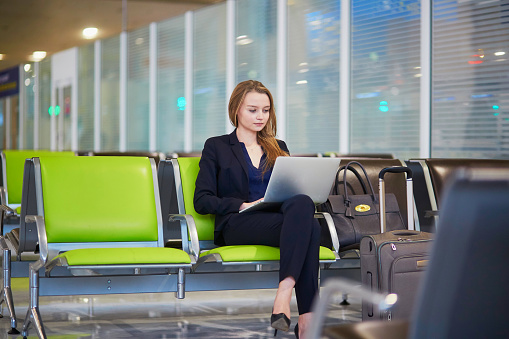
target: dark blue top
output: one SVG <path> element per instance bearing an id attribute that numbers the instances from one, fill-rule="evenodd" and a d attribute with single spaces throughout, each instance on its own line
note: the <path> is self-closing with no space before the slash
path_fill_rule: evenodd
<path id="1" fill-rule="evenodd" d="M 257 168 L 253 165 L 244 143 L 241 142 L 241 144 L 245 159 L 248 166 L 249 186 L 249 203 L 264 197 L 270 177 L 272 172 L 272 168 L 266 171 L 262 178 L 263 167 L 266 159 L 266 155 L 264 152 L 260 161 L 259 168 Z"/>

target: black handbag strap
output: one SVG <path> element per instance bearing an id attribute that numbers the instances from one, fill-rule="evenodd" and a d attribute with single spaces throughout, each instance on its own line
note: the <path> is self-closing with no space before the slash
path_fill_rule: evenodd
<path id="1" fill-rule="evenodd" d="M 348 195 L 348 191 L 346 183 L 346 176 L 347 170 L 345 169 L 348 169 L 354 164 L 358 165 L 363 172 L 371 192 L 371 196 L 372 200 L 376 203 L 376 198 L 373 187 L 370 181 L 366 170 L 362 165 L 362 164 L 356 161 L 350 161 L 345 167 L 344 177 L 343 180 L 345 184 L 345 208 L 346 206 L 345 216 L 349 217 L 353 217 L 350 206 L 351 202 Z M 360 179 L 360 175 L 358 178 L 362 183 L 364 181 Z M 364 187 L 365 193 L 369 194 L 365 189 L 365 185 Z"/>
<path id="2" fill-rule="evenodd" d="M 355 174 L 356 177 L 362 188 L 364 193 L 368 194 L 364 181 L 358 172 L 354 167 L 348 167 L 348 168 L 344 165 L 338 169 L 335 180 L 335 184 L 333 188 L 332 193 L 334 195 L 340 195 L 338 187 L 339 187 L 340 183 L 339 176 L 340 176 L 340 172 L 344 170 L 348 170 Z M 344 180 L 343 183 L 346 187 L 347 184 Z"/>

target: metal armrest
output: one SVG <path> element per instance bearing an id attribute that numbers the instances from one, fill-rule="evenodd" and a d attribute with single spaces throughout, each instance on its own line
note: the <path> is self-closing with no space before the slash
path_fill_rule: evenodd
<path id="1" fill-rule="evenodd" d="M 363 299 L 363 301 L 375 304 L 382 310 L 390 309 L 397 301 L 397 294 L 383 294 L 375 292 L 352 281 L 344 278 L 331 278 L 326 281 L 323 288 L 321 288 L 319 297 L 315 298 L 313 303 L 312 314 L 313 320 L 309 322 L 311 325 L 306 332 L 305 338 L 320 338 L 323 324 L 328 307 L 328 306 L 333 300 L 333 295 L 339 293 L 347 293 Z"/>
<path id="2" fill-rule="evenodd" d="M 0 236 L 0 249 L 1 251 L 5 250 L 9 250 L 9 248 L 4 237 L 2 236 Z"/>
<path id="3" fill-rule="evenodd" d="M 1 216 L 0 219 L 0 235 L 3 235 L 4 218 L 9 216 L 16 215 L 16 212 L 8 206 L 4 204 L 0 205 Z M 0 195 L 3 195 L 2 200 L 3 201 L 5 201 L 5 189 L 4 191 L 3 187 L 0 187 L 1 190 Z"/>
<path id="4" fill-rule="evenodd" d="M 429 210 L 425 211 L 425 213 L 424 217 L 426 218 L 429 218 L 437 216 L 439 216 L 439 211 L 437 210 Z"/>
<path id="5" fill-rule="evenodd" d="M 28 215 L 24 218 L 26 223 L 36 223 L 37 231 L 38 232 L 39 248 L 40 259 L 43 264 L 46 264 L 48 259 L 48 246 L 46 234 L 45 229 L 45 224 L 44 217 L 36 215 Z"/>
<path id="6" fill-rule="evenodd" d="M 170 214 L 169 219 L 171 221 L 180 221 L 181 227 L 181 233 L 183 250 L 189 253 L 194 257 L 196 261 L 199 259 L 200 250 L 199 241 L 196 225 L 194 219 L 191 215 L 187 214 Z M 188 237 L 190 238 L 191 242 L 190 247 Z"/>
<path id="7" fill-rule="evenodd" d="M 1 186 L 0 189 L 0 202 L 2 205 L 6 205 L 7 203 L 6 191 L 5 187 Z"/>
<path id="8" fill-rule="evenodd" d="M 329 232 L 331 236 L 333 249 L 337 254 L 339 251 L 340 245 L 335 226 L 332 218 L 329 213 L 325 212 L 315 212 L 315 218 L 324 218 L 327 224 Z"/>
<path id="9" fill-rule="evenodd" d="M 7 216 L 16 215 L 16 211 L 9 207 L 10 206 L 5 205 L 1 204 L 3 205 L 0 205 L 0 209 L 4 211 L 5 212 L 5 216 Z"/>

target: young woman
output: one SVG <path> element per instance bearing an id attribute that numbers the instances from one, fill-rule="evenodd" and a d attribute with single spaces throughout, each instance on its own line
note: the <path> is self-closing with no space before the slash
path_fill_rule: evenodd
<path id="1" fill-rule="evenodd" d="M 231 95 L 228 109 L 230 121 L 237 128 L 231 134 L 209 138 L 205 143 L 200 162 L 200 170 L 197 178 L 194 202 L 196 212 L 204 214 L 215 214 L 215 245 L 264 245 L 280 247 L 280 261 L 279 284 L 271 317 L 271 326 L 277 330 L 288 331 L 290 326 L 290 304 L 293 288 L 295 287 L 299 316 L 295 331 L 297 337 L 304 332 L 310 321 L 312 301 L 318 290 L 320 227 L 314 216 L 315 208 L 313 201 L 306 195 L 298 195 L 284 202 L 279 211 L 255 211 L 243 213 L 239 212 L 261 199 L 264 195 L 277 156 L 288 156 L 289 152 L 285 143 L 276 139 L 276 117 L 272 95 L 266 87 L 258 81 L 248 80 L 238 84 Z"/>

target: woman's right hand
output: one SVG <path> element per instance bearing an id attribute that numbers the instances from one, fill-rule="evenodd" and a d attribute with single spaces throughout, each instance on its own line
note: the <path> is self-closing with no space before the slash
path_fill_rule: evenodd
<path id="1" fill-rule="evenodd" d="M 246 202 L 242 203 L 242 204 L 239 209 L 239 211 L 243 211 L 242 210 L 247 208 L 254 204 L 259 203 L 257 202 L 263 201 L 263 198 L 261 198 L 257 200 L 252 202 Z"/>

